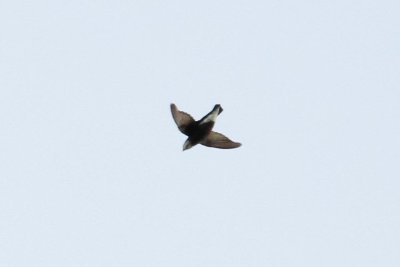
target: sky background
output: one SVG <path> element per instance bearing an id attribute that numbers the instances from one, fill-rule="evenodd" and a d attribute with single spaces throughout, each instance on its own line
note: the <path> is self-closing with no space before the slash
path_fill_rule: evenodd
<path id="1" fill-rule="evenodd" d="M 0 1 L 0 266 L 202 266 L 234 267 L 249 266 L 400 266 L 400 72 L 400 2 L 396 0 L 277 1 L 11 1 Z M 199 119 L 219 103 L 224 109 L 214 129 L 243 144 L 239 149 L 221 150 L 197 146 L 182 153 L 185 137 L 176 128 L 169 110 L 170 102 Z"/>

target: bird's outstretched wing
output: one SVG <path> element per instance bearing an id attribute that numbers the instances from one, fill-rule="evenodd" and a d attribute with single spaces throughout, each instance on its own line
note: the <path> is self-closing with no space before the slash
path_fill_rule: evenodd
<path id="1" fill-rule="evenodd" d="M 231 140 L 222 134 L 212 131 L 210 133 L 205 140 L 204 140 L 200 143 L 205 146 L 218 148 L 225 149 L 229 149 L 236 148 L 241 146 L 241 143 L 231 141 Z"/>
<path id="2" fill-rule="evenodd" d="M 178 128 L 183 134 L 188 135 L 187 128 L 190 124 L 194 123 L 195 121 L 190 115 L 184 112 L 178 110 L 178 109 L 175 104 L 171 104 L 170 106 L 172 115 L 174 120 L 178 127 Z"/>

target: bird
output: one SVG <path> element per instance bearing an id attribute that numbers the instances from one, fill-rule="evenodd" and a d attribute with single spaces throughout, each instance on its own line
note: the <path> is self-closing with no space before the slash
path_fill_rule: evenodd
<path id="1" fill-rule="evenodd" d="M 229 149 L 241 147 L 241 143 L 235 142 L 231 140 L 227 137 L 220 133 L 211 130 L 214 125 L 217 117 L 223 110 L 220 104 L 216 104 L 212 110 L 202 118 L 197 121 L 189 114 L 179 110 L 176 105 L 172 103 L 170 106 L 172 116 L 179 130 L 188 137 L 183 146 L 183 151 L 189 149 L 198 144 L 204 145 L 204 146 L 217 148 L 224 149 Z"/>

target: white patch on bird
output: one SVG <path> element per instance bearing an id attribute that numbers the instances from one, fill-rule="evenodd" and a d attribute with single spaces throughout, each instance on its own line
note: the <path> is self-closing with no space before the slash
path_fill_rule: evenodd
<path id="1" fill-rule="evenodd" d="M 202 121 L 201 122 L 200 124 L 206 123 L 211 121 L 214 122 L 215 122 L 217 117 L 219 114 L 219 109 L 216 109 Z"/>

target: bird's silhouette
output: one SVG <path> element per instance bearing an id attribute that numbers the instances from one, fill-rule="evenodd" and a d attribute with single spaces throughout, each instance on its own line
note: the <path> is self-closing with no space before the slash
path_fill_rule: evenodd
<path id="1" fill-rule="evenodd" d="M 200 143 L 205 146 L 223 149 L 230 149 L 240 147 L 241 145 L 240 143 L 231 141 L 231 140 L 222 134 L 212 131 L 214 125 L 217 117 L 223 110 L 220 104 L 216 104 L 210 112 L 201 119 L 197 121 L 190 115 L 182 111 L 178 110 L 175 104 L 170 105 L 172 115 L 176 124 L 177 124 L 179 130 L 188 137 L 183 146 L 183 150 L 186 150 Z"/>

